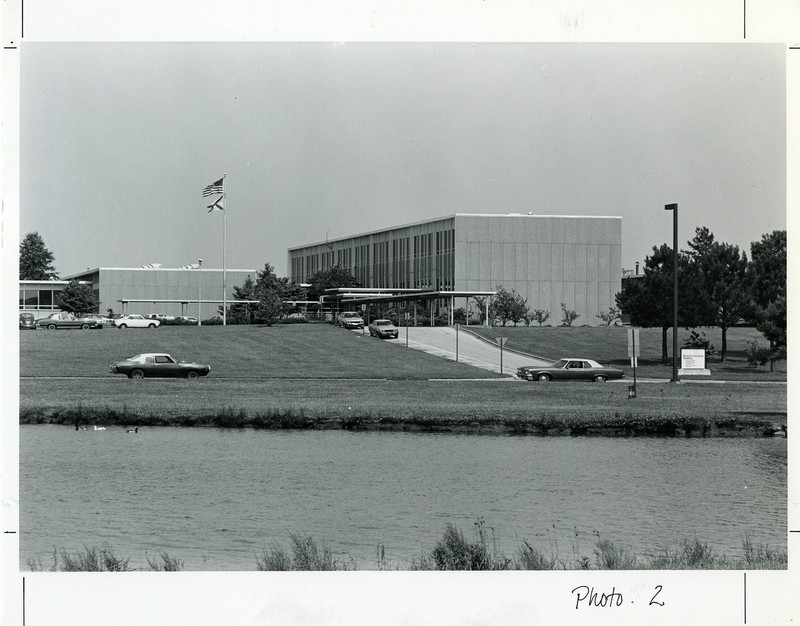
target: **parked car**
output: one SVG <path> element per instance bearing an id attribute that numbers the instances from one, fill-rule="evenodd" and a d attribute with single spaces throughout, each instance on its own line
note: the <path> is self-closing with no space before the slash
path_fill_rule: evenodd
<path id="1" fill-rule="evenodd" d="M 337 326 L 345 328 L 355 328 L 362 329 L 364 326 L 364 322 L 359 313 L 355 312 L 348 312 L 350 311 L 340 313 L 337 318 Z"/>
<path id="2" fill-rule="evenodd" d="M 62 312 L 50 314 L 48 317 L 38 319 L 36 323 L 38 328 L 45 328 L 49 330 L 62 329 L 89 329 L 102 328 L 103 324 L 95 319 L 83 317 L 75 317 L 72 313 Z"/>
<path id="3" fill-rule="evenodd" d="M 588 380 L 596 382 L 604 382 L 610 379 L 619 379 L 624 377 L 623 371 L 618 369 L 605 367 L 593 360 L 582 358 L 565 358 L 557 361 L 552 366 L 524 366 L 517 369 L 517 376 L 522 379 L 531 381 L 536 380 L 543 382 L 554 380 Z"/>
<path id="4" fill-rule="evenodd" d="M 110 367 L 111 373 L 123 374 L 133 379 L 140 379 L 146 377 L 182 377 L 192 379 L 207 375 L 210 371 L 210 365 L 191 362 L 178 361 L 168 354 L 162 353 L 143 353 L 118 362 L 111 363 Z"/>
<path id="5" fill-rule="evenodd" d="M 34 316 L 30 313 L 19 313 L 19 330 L 27 329 L 36 330 L 37 325 Z"/>
<path id="6" fill-rule="evenodd" d="M 144 316 L 136 314 L 128 314 L 114 320 L 114 324 L 118 329 L 135 328 L 157 328 L 161 323 L 157 320 L 145 318 Z"/>
<path id="7" fill-rule="evenodd" d="M 112 325 L 113 321 L 110 317 L 100 314 L 86 314 L 82 316 L 85 319 L 94 319 L 104 325 Z"/>
<path id="8" fill-rule="evenodd" d="M 197 325 L 198 323 L 197 318 L 189 316 L 180 316 L 175 318 L 175 320 L 171 323 L 178 325 Z"/>
<path id="9" fill-rule="evenodd" d="M 370 335 L 380 338 L 397 338 L 399 330 L 393 323 L 393 322 L 387 319 L 377 319 L 369 324 L 368 328 Z"/>

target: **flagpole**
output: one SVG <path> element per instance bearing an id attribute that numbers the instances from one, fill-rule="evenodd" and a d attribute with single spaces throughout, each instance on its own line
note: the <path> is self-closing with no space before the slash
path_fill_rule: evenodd
<path id="1" fill-rule="evenodd" d="M 226 223 L 227 211 L 224 200 L 226 197 L 225 186 L 226 172 L 223 176 L 223 326 L 226 326 L 226 264 L 226 259 L 227 255 L 226 246 Z"/>

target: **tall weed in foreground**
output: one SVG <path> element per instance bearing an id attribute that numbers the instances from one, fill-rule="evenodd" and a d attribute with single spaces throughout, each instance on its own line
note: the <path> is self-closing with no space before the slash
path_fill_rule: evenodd
<path id="1" fill-rule="evenodd" d="M 768 546 L 761 545 L 757 546 L 753 545 L 749 537 L 746 535 L 743 541 L 744 563 L 746 569 L 785 569 L 788 565 L 788 551 L 777 551 Z"/>
<path id="2" fill-rule="evenodd" d="M 178 558 L 170 556 L 167 552 L 162 550 L 159 554 L 161 561 L 146 554 L 146 560 L 151 571 L 161 571 L 165 572 L 180 571 L 184 570 L 184 562 Z"/>
<path id="3" fill-rule="evenodd" d="M 637 560 L 636 555 L 628 551 L 624 548 L 618 546 L 608 539 L 601 539 L 598 535 L 598 540 L 595 549 L 595 553 L 597 564 L 599 569 L 617 570 L 624 570 L 637 569 Z"/>
<path id="4" fill-rule="evenodd" d="M 291 533 L 290 537 L 291 541 L 291 555 L 283 548 L 276 546 L 264 550 L 261 555 L 256 557 L 256 565 L 258 571 L 334 571 L 354 569 L 333 556 L 332 550 L 323 543 L 319 544 L 311 535 Z"/>
<path id="5" fill-rule="evenodd" d="M 54 551 L 54 558 L 61 571 L 70 572 L 124 572 L 129 571 L 128 564 L 130 557 L 123 559 L 115 555 L 112 546 L 105 542 L 98 547 L 94 546 L 90 547 L 83 545 L 83 551 L 72 555 L 62 548 L 59 558 Z"/>
<path id="6" fill-rule="evenodd" d="M 498 570 L 509 569 L 512 564 L 510 560 L 498 555 L 496 549 L 489 551 L 488 542 L 483 520 L 479 519 L 475 524 L 477 537 L 476 543 L 468 542 L 461 531 L 451 524 L 446 525 L 442 539 L 438 541 L 430 555 L 436 570 Z"/>

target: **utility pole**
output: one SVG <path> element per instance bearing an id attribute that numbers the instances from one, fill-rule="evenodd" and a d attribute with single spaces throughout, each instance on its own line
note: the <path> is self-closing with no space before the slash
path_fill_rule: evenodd
<path id="1" fill-rule="evenodd" d="M 678 383 L 678 339 L 677 335 L 678 321 L 678 203 L 665 205 L 665 210 L 673 212 L 673 358 L 672 377 L 671 382 Z"/>

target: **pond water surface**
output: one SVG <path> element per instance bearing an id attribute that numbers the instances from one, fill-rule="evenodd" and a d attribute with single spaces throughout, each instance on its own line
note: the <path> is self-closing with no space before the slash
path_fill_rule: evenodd
<path id="1" fill-rule="evenodd" d="M 55 547 L 73 552 L 108 541 L 118 556 L 131 556 L 130 567 L 148 569 L 145 555 L 156 556 L 162 550 L 184 561 L 186 570 L 256 570 L 256 555 L 275 544 L 288 549 L 290 533 L 309 533 L 360 569 L 375 569 L 377 545 L 382 545 L 388 562 L 403 566 L 433 548 L 447 523 L 458 525 L 468 539 L 475 539 L 474 523 L 481 517 L 497 551 L 513 557 L 523 538 L 544 551 L 571 560 L 575 554 L 593 557 L 596 532 L 645 556 L 698 537 L 719 553 L 741 557 L 743 538 L 785 550 L 787 527 L 787 448 L 785 439 L 704 439 L 504 436 L 330 431 L 269 431 L 175 428 L 143 428 L 135 435 L 115 426 L 101 432 L 54 425 L 20 425 L 20 569 L 28 569 L 27 559 L 38 554 L 46 566 Z"/>

